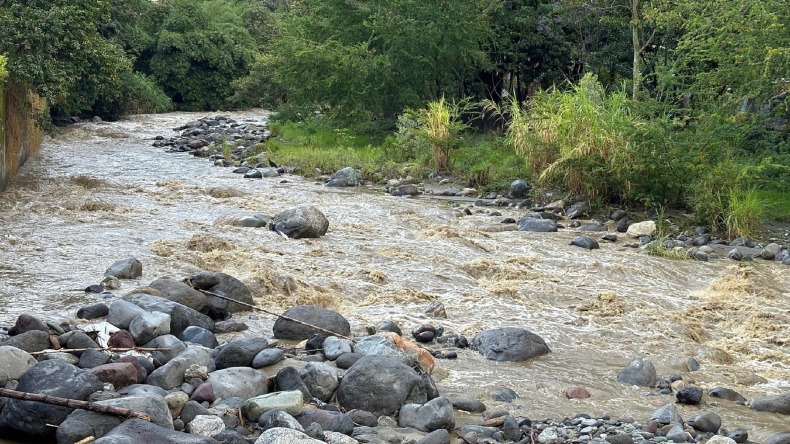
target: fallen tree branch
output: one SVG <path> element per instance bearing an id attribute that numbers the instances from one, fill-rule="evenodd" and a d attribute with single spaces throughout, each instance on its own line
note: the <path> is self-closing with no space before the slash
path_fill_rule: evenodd
<path id="1" fill-rule="evenodd" d="M 148 348 L 142 347 L 124 348 L 106 347 L 101 348 L 89 348 L 67 349 L 47 350 L 36 352 L 32 352 L 28 354 L 35 355 L 47 354 L 63 352 L 67 353 L 74 352 L 83 352 L 90 349 L 100 351 L 122 352 L 131 351 L 168 351 L 172 348 Z"/>
<path id="2" fill-rule="evenodd" d="M 235 299 L 193 286 L 189 279 L 183 280 L 191 287 L 205 294 L 229 301 L 251 309 L 263 312 L 288 321 L 294 322 L 301 325 L 309 327 L 324 333 L 354 342 L 357 342 L 352 338 L 330 330 L 326 329 L 283 315 L 275 313 L 252 304 L 249 304 Z"/>
<path id="3" fill-rule="evenodd" d="M 28 401 L 41 402 L 47 404 L 62 406 L 75 409 L 81 409 L 123 417 L 124 419 L 137 418 L 147 421 L 151 421 L 151 417 L 147 414 L 125 408 L 72 399 L 57 397 L 49 395 L 23 392 L 0 388 L 0 396 Z"/>

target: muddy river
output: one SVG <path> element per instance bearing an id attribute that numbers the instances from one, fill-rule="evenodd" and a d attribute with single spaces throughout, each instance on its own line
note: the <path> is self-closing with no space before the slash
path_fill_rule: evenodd
<path id="1" fill-rule="evenodd" d="M 441 392 L 448 397 L 480 398 L 491 408 L 507 408 L 519 416 L 559 418 L 576 413 L 630 415 L 644 422 L 656 408 L 675 399 L 665 395 L 647 396 L 649 389 L 623 386 L 614 379 L 631 357 L 649 356 L 661 377 L 676 373 L 704 388 L 731 387 L 749 399 L 790 392 L 790 268 L 764 262 L 742 267 L 726 260 L 703 262 L 668 260 L 613 242 L 591 252 L 567 245 L 574 233 L 530 233 L 493 230 L 501 219 L 482 212 L 459 218 L 449 202 L 393 197 L 374 190 L 332 189 L 294 175 L 269 179 L 246 179 L 204 160 L 150 146 L 155 135 L 173 136 L 172 128 L 204 115 L 175 113 L 138 116 L 116 123 L 84 123 L 67 128 L 45 141 L 41 153 L 24 166 L 20 175 L 0 197 L 0 325 L 11 325 L 23 311 L 51 320 L 73 319 L 78 307 L 99 297 L 76 290 L 101 281 L 104 270 L 115 260 L 135 255 L 144 265 L 144 277 L 138 282 L 125 281 L 117 296 L 162 276 L 182 277 L 199 269 L 219 270 L 238 277 L 249 286 L 261 306 L 278 312 L 296 304 L 314 304 L 337 310 L 348 318 L 355 334 L 390 318 L 406 331 L 426 321 L 471 337 L 481 330 L 501 326 L 522 326 L 544 337 L 553 353 L 524 364 L 486 362 L 473 351 L 461 350 L 458 360 L 440 360 L 436 377 Z M 321 209 L 331 222 L 327 236 L 314 240 L 289 240 L 265 229 L 239 228 L 222 223 L 230 218 L 254 214 L 273 215 L 283 209 L 309 203 Z M 723 417 L 723 428 L 745 427 L 756 442 L 773 432 L 790 430 L 788 416 L 755 412 L 731 402 L 705 397 L 703 406 L 680 406 L 684 418 L 711 409 Z M 243 312 L 240 316 L 252 329 L 241 334 L 270 336 L 273 317 Z M 508 386 L 521 396 L 510 405 L 490 401 L 491 392 Z M 594 396 L 585 400 L 566 400 L 562 391 L 569 386 L 585 386 Z M 448 319 L 431 319 L 423 312 L 432 300 L 444 303 Z M 264 112 L 232 113 L 237 120 L 266 120 Z M 684 365 L 689 357 L 701 363 L 701 371 L 689 372 Z M 500 209 L 504 216 L 519 217 L 518 209 Z"/>

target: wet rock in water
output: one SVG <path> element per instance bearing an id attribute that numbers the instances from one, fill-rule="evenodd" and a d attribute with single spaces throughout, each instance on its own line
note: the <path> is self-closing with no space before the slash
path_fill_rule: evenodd
<path id="1" fill-rule="evenodd" d="M 564 391 L 566 398 L 571 399 L 584 399 L 588 398 L 592 396 L 588 390 L 582 387 L 570 387 Z"/>
<path id="2" fill-rule="evenodd" d="M 617 375 L 617 381 L 624 384 L 651 387 L 656 384 L 656 370 L 652 363 L 648 358 L 642 357 L 637 357 L 630 361 L 624 369 Z"/>
<path id="3" fill-rule="evenodd" d="M 697 431 L 705 433 L 716 433 L 720 429 L 722 421 L 718 414 L 714 412 L 705 412 L 688 421 L 688 424 L 692 426 Z"/>
<path id="4" fill-rule="evenodd" d="M 18 316 L 15 325 L 7 332 L 11 336 L 19 335 L 31 331 L 40 331 L 48 333 L 50 330 L 46 323 L 31 315 L 27 314 L 22 314 Z"/>
<path id="5" fill-rule="evenodd" d="M 37 330 L 33 330 L 18 335 L 9 337 L 6 341 L 0 343 L 0 345 L 14 347 L 30 353 L 42 351 L 48 349 L 50 346 L 50 338 L 48 332 Z"/>
<path id="6" fill-rule="evenodd" d="M 204 328 L 195 326 L 189 326 L 179 336 L 180 341 L 188 342 L 204 346 L 204 347 L 213 349 L 219 345 L 217 338 L 212 332 Z"/>
<path id="7" fill-rule="evenodd" d="M 790 250 L 785 249 L 781 251 L 774 257 L 774 261 L 781 262 L 783 262 L 790 258 Z"/>
<path id="8" fill-rule="evenodd" d="M 135 365 L 129 362 L 118 362 L 101 365 L 88 370 L 97 377 L 102 383 L 110 383 L 117 389 L 123 388 L 132 384 L 139 383 L 143 381 L 145 377 L 138 369 Z"/>
<path id="9" fill-rule="evenodd" d="M 221 348 L 215 359 L 215 364 L 217 369 L 223 369 L 233 367 L 242 367 L 251 366 L 253 360 L 257 354 L 268 347 L 268 341 L 264 338 L 246 338 L 232 341 Z"/>
<path id="10" fill-rule="evenodd" d="M 245 400 L 241 408 L 242 414 L 250 421 L 255 422 L 259 422 L 261 415 L 267 412 L 276 410 L 283 411 L 292 416 L 300 415 L 304 409 L 303 396 L 299 390 L 292 391 L 282 391 L 258 396 Z"/>
<path id="11" fill-rule="evenodd" d="M 753 401 L 751 407 L 753 410 L 762 411 L 785 414 L 786 415 L 790 415 L 790 394 L 783 394 L 781 395 L 771 396 Z"/>
<path id="12" fill-rule="evenodd" d="M 588 202 L 577 202 L 570 206 L 566 211 L 566 216 L 571 219 L 577 219 L 582 217 L 587 214 L 590 210 L 590 206 Z"/>
<path id="13" fill-rule="evenodd" d="M 18 348 L 10 346 L 0 346 L 0 371 L 6 372 L 7 379 L 17 379 L 21 376 L 28 370 L 37 364 L 37 360 L 30 354 Z"/>
<path id="14" fill-rule="evenodd" d="M 708 396 L 713 397 L 724 399 L 738 403 L 744 403 L 748 400 L 741 395 L 737 392 L 733 390 L 728 388 L 719 387 L 713 389 L 708 392 Z"/>
<path id="15" fill-rule="evenodd" d="M 263 178 L 263 174 L 261 170 L 257 169 L 249 169 L 243 176 L 244 178 L 259 179 Z"/>
<path id="16" fill-rule="evenodd" d="M 485 359 L 496 361 L 524 361 L 550 352 L 549 348 L 541 337 L 523 328 L 511 327 L 506 327 L 484 331 L 477 334 L 468 346 L 473 350 L 477 350 Z"/>
<path id="17" fill-rule="evenodd" d="M 331 431 L 341 433 L 350 436 L 353 432 L 354 424 L 349 416 L 340 412 L 324 410 L 304 410 L 301 414 L 295 417 L 296 419 L 305 429 L 313 423 L 318 423 L 323 431 Z"/>
<path id="18" fill-rule="evenodd" d="M 550 219 L 543 219 L 532 217 L 523 217 L 518 219 L 517 223 L 519 231 L 536 232 L 555 232 L 559 230 L 556 222 Z"/>
<path id="19" fill-rule="evenodd" d="M 249 367 L 233 367 L 215 371 L 209 374 L 208 382 L 212 385 L 216 398 L 225 399 L 236 397 L 247 399 L 267 393 L 268 389 L 267 378 L 264 372 L 260 370 L 253 369 Z"/>
<path id="20" fill-rule="evenodd" d="M 605 225 L 597 224 L 584 224 L 586 225 L 581 225 L 576 229 L 577 231 L 586 232 L 603 232 L 608 230 L 608 229 Z"/>
<path id="21" fill-rule="evenodd" d="M 626 234 L 630 237 L 635 238 L 639 238 L 643 236 L 650 236 L 656 232 L 656 225 L 654 221 L 650 220 L 631 224 L 627 229 Z"/>
<path id="22" fill-rule="evenodd" d="M 444 304 L 438 301 L 432 301 L 426 309 L 424 313 L 433 318 L 440 319 L 447 319 L 447 313 Z"/>
<path id="23" fill-rule="evenodd" d="M 453 430 L 455 427 L 455 418 L 452 405 L 448 399 L 444 397 L 439 397 L 429 401 L 424 404 L 406 404 L 401 407 L 398 416 L 398 425 L 401 427 L 412 427 L 424 432 L 431 432 L 435 430 L 442 429 Z"/>
<path id="24" fill-rule="evenodd" d="M 420 194 L 420 191 L 418 187 L 412 184 L 401 185 L 396 187 L 392 189 L 390 193 L 394 196 L 415 196 Z"/>
<path id="25" fill-rule="evenodd" d="M 451 440 L 450 435 L 448 431 L 444 429 L 439 429 L 429 433 L 423 437 L 417 440 L 415 444 L 450 444 Z"/>
<path id="26" fill-rule="evenodd" d="M 178 387 L 184 382 L 184 373 L 192 363 L 203 366 L 208 366 L 210 361 L 210 351 L 205 348 L 197 346 L 191 346 L 169 361 L 152 372 L 146 380 L 147 384 L 153 385 L 168 390 Z"/>
<path id="27" fill-rule="evenodd" d="M 326 184 L 327 187 L 349 187 L 358 186 L 362 180 L 362 176 L 359 171 L 352 167 L 345 167 L 334 173 Z"/>
<path id="28" fill-rule="evenodd" d="M 170 325 L 171 321 L 170 316 L 164 313 L 156 312 L 147 312 L 136 317 L 129 325 L 129 331 L 134 339 L 136 345 L 142 345 L 159 336 L 165 335 L 170 333 Z"/>
<path id="29" fill-rule="evenodd" d="M 301 206 L 281 212 L 274 216 L 270 225 L 270 229 L 293 239 L 302 238 L 317 238 L 325 235 L 329 227 L 329 223 L 325 215 L 314 206 Z"/>
<path id="30" fill-rule="evenodd" d="M 190 434 L 211 437 L 225 430 L 225 424 L 221 418 L 213 415 L 198 415 L 191 421 L 187 427 L 187 430 Z"/>
<path id="31" fill-rule="evenodd" d="M 330 331 L 342 336 L 350 336 L 350 324 L 343 316 L 336 312 L 315 306 L 304 305 L 290 308 L 283 313 L 283 315 L 296 320 Z M 310 338 L 314 333 L 322 333 L 317 329 L 278 317 L 273 326 L 273 330 L 274 338 L 279 339 L 301 340 Z"/>
<path id="32" fill-rule="evenodd" d="M 368 411 L 378 416 L 383 415 L 393 415 L 404 403 L 413 403 L 422 404 L 427 401 L 425 382 L 412 368 L 398 362 L 391 358 L 382 356 L 366 356 L 357 361 L 345 374 L 337 390 L 337 402 L 346 410 L 359 409 Z"/>
<path id="33" fill-rule="evenodd" d="M 600 248 L 600 247 L 597 241 L 589 236 L 582 235 L 580 236 L 576 236 L 571 240 L 570 245 L 576 246 L 590 250 Z"/>
<path id="34" fill-rule="evenodd" d="M 511 403 L 520 396 L 513 390 L 509 388 L 501 388 L 493 391 L 491 395 L 491 399 L 495 401 Z"/>
<path id="35" fill-rule="evenodd" d="M 96 319 L 107 316 L 109 311 L 109 307 L 104 303 L 100 302 L 97 302 L 80 308 L 77 312 L 77 318 L 82 319 L 91 320 Z"/>
<path id="36" fill-rule="evenodd" d="M 155 280 L 148 285 L 150 287 L 160 291 L 163 297 L 174 302 L 181 304 L 200 312 L 206 313 L 210 304 L 206 295 L 188 285 L 184 282 L 169 278 L 163 277 Z"/>
<path id="37" fill-rule="evenodd" d="M 317 362 L 311 362 L 299 371 L 301 377 L 310 392 L 312 396 L 324 402 L 329 402 L 334 394 L 339 384 L 339 379 L 337 371 L 335 367 L 325 363 Z"/>
<path id="38" fill-rule="evenodd" d="M 236 278 L 225 273 L 219 272 L 203 271 L 192 275 L 189 279 L 195 286 L 195 279 L 197 279 L 205 285 L 211 282 L 218 281 L 213 285 L 209 286 L 205 289 L 213 293 L 220 293 L 233 300 L 250 305 L 254 304 L 252 293 L 246 285 Z M 212 310 L 223 310 L 227 312 L 235 312 L 248 311 L 250 307 L 240 304 L 221 299 L 211 295 L 207 295 L 208 299 L 212 306 Z M 210 313 L 208 314 L 218 320 L 220 313 L 215 314 Z"/>
<path id="39" fill-rule="evenodd" d="M 379 325 L 378 330 L 380 332 L 391 332 L 395 333 L 400 336 L 402 336 L 402 332 L 399 326 L 395 322 L 391 321 L 385 321 Z"/>
<path id="40" fill-rule="evenodd" d="M 255 442 L 255 444 L 325 444 L 324 441 L 312 438 L 303 432 L 288 428 L 276 427 L 267 430 L 261 434 L 259 438 Z"/>
<path id="41" fill-rule="evenodd" d="M 455 409 L 464 411 L 472 413 L 479 413 L 486 412 L 487 408 L 484 403 L 478 400 L 468 399 L 460 399 L 452 401 L 452 404 Z"/>
<path id="42" fill-rule="evenodd" d="M 684 404 L 694 405 L 699 404 L 702 398 L 702 391 L 700 388 L 693 386 L 688 386 L 683 388 L 676 393 L 676 398 L 679 403 Z"/>
<path id="43" fill-rule="evenodd" d="M 629 226 L 633 224 L 635 222 L 633 221 L 627 217 L 622 217 L 617 221 L 616 228 L 617 232 L 624 233 L 626 233 Z"/>
<path id="44" fill-rule="evenodd" d="M 135 279 L 141 277 L 143 272 L 142 267 L 142 263 L 137 259 L 133 257 L 129 257 L 115 262 L 105 271 L 104 276 L 112 276 L 121 279 Z"/>
<path id="45" fill-rule="evenodd" d="M 528 183 L 524 180 L 518 179 L 511 183 L 511 185 L 507 197 L 513 199 L 521 199 L 529 197 L 530 187 Z"/>
<path id="46" fill-rule="evenodd" d="M 790 444 L 790 432 L 780 432 L 774 434 L 770 436 L 765 440 L 763 444 Z"/>
<path id="47" fill-rule="evenodd" d="M 736 443 L 742 443 L 748 441 L 749 436 L 747 431 L 741 428 L 730 431 L 726 436 Z M 790 441 L 787 443 L 790 444 Z"/>
<path id="48" fill-rule="evenodd" d="M 116 427 L 104 436 L 93 442 L 96 444 L 135 444 L 146 443 L 169 444 L 217 444 L 217 441 L 209 437 L 196 435 L 175 431 L 171 429 L 152 424 L 149 422 L 137 418 L 124 421 L 121 425 Z"/>
<path id="49" fill-rule="evenodd" d="M 764 247 L 761 252 L 760 255 L 761 258 L 767 260 L 773 260 L 776 256 L 776 255 L 780 253 L 781 249 L 780 245 L 776 243 L 770 243 Z"/>
<path id="50" fill-rule="evenodd" d="M 253 359 L 251 364 L 252 368 L 258 369 L 270 366 L 275 364 L 285 359 L 284 354 L 282 350 L 278 348 L 268 348 L 259 352 Z"/>
<path id="51" fill-rule="evenodd" d="M 248 325 L 242 322 L 233 320 L 222 321 L 216 322 L 214 330 L 217 334 L 232 333 L 244 331 L 249 329 Z"/>
<path id="52" fill-rule="evenodd" d="M 16 390 L 30 393 L 34 393 L 78 400 L 86 400 L 89 394 L 102 389 L 102 383 L 93 374 L 58 359 L 42 361 L 31 368 L 20 377 Z M 15 439 L 47 438 L 54 437 L 56 430 L 50 425 L 58 425 L 63 422 L 71 411 L 69 408 L 36 402 L 13 399 L 6 399 L 4 407 L 0 411 L 0 437 Z"/>
<path id="53" fill-rule="evenodd" d="M 733 248 L 728 252 L 727 257 L 728 258 L 736 261 L 740 261 L 743 260 L 744 256 L 742 252 L 737 248 Z"/>
<path id="54" fill-rule="evenodd" d="M 329 336 L 324 341 L 322 345 L 322 351 L 327 360 L 333 361 L 344 354 L 352 352 L 352 345 L 350 341 L 351 340 L 339 338 L 334 336 Z"/>
<path id="55" fill-rule="evenodd" d="M 656 420 L 660 424 L 683 424 L 683 420 L 675 404 L 671 403 L 663 406 L 655 411 L 650 418 Z"/>

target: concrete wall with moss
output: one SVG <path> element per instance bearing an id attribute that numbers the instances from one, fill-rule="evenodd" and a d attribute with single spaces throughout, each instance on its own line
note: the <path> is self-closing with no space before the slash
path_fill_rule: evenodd
<path id="1" fill-rule="evenodd" d="M 43 101 L 23 86 L 4 84 L 0 84 L 0 192 L 4 191 L 13 177 L 28 158 L 36 152 L 41 144 L 42 134 L 37 123 L 43 109 Z"/>
<path id="2" fill-rule="evenodd" d="M 7 107 L 5 87 L 0 83 L 0 192 L 5 190 L 7 183 L 6 151 L 6 123 Z"/>

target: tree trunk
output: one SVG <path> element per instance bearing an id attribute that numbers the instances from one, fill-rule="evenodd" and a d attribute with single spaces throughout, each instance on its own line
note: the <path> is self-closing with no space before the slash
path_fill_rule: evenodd
<path id="1" fill-rule="evenodd" d="M 630 4 L 631 14 L 631 21 L 632 41 L 633 53 L 632 80 L 633 84 L 632 97 L 633 100 L 638 100 L 642 80 L 641 67 L 641 59 L 642 45 L 639 36 L 639 0 L 631 0 Z"/>

